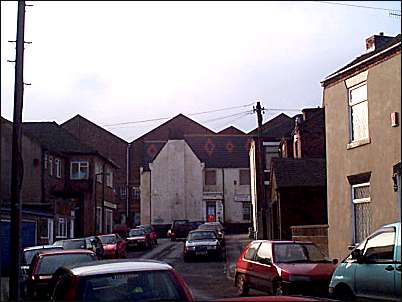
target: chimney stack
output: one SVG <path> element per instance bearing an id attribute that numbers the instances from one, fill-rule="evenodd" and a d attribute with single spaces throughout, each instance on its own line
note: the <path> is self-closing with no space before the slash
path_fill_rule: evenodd
<path id="1" fill-rule="evenodd" d="M 395 37 L 388 36 L 384 36 L 384 33 L 380 31 L 379 35 L 374 35 L 366 39 L 366 51 L 369 52 L 376 50 L 385 44 L 389 41 Z"/>

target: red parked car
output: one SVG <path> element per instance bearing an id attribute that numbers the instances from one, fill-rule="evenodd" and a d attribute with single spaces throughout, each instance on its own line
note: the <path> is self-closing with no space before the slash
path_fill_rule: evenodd
<path id="1" fill-rule="evenodd" d="M 101 241 L 103 245 L 104 252 L 103 254 L 103 258 L 125 258 L 127 257 L 126 248 L 126 241 L 123 239 L 117 234 L 109 234 L 105 235 L 98 235 L 98 236 Z"/>
<path id="2" fill-rule="evenodd" d="M 97 257 L 94 252 L 84 249 L 77 250 L 61 250 L 45 251 L 37 253 L 33 258 L 30 267 L 27 282 L 27 300 L 47 300 L 51 293 L 51 279 L 54 272 L 61 266 L 65 266 L 87 262 L 97 261 Z"/>
<path id="3" fill-rule="evenodd" d="M 235 279 L 235 285 L 238 289 L 239 295 L 247 295 L 250 288 L 268 292 L 274 295 L 292 294 L 297 293 L 305 294 L 326 295 L 331 277 L 335 269 L 337 260 L 330 261 L 313 242 L 256 240 L 252 242 L 243 250 L 238 259 L 236 264 Z"/>
<path id="4" fill-rule="evenodd" d="M 78 265 L 73 267 L 63 267 L 56 271 L 53 278 L 54 289 L 51 300 L 54 301 L 184 301 L 194 301 L 190 290 L 182 278 L 171 266 L 166 263 L 152 260 L 136 259 L 115 260 L 99 261 L 95 265 L 87 264 Z"/>
<path id="5" fill-rule="evenodd" d="M 157 234 L 153 226 L 149 224 L 144 224 L 146 225 L 140 225 L 135 228 L 140 228 L 144 229 L 145 232 L 149 238 L 153 245 L 157 245 Z"/>

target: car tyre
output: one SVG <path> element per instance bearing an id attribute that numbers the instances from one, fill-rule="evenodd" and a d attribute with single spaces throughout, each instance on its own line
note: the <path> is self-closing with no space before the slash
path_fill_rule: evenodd
<path id="1" fill-rule="evenodd" d="M 334 294 L 333 294 L 335 299 L 343 301 L 353 301 L 355 298 L 352 291 L 350 289 L 347 285 L 338 285 L 334 290 Z"/>
<path id="2" fill-rule="evenodd" d="M 245 296 L 247 295 L 249 291 L 249 287 L 247 286 L 246 279 L 244 274 L 238 274 L 236 278 L 236 285 L 238 293 L 241 296 Z"/>

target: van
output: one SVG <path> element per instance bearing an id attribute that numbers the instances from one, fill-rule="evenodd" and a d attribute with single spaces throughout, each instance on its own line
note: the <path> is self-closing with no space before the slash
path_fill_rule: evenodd
<path id="1" fill-rule="evenodd" d="M 391 300 L 400 301 L 401 297 L 401 222 L 382 226 L 364 240 L 353 250 L 349 256 L 338 265 L 331 279 L 329 287 L 329 292 L 332 297 L 342 300 L 352 300 L 356 298 L 382 300 Z"/>

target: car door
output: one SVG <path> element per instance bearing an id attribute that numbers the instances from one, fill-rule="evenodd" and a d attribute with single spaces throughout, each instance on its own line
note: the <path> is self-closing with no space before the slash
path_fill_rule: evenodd
<path id="1" fill-rule="evenodd" d="M 378 299 L 389 299 L 394 296 L 395 278 L 394 248 L 395 240 L 395 227 L 381 229 L 367 239 L 363 252 L 362 261 L 357 265 L 355 273 L 355 290 L 357 296 Z"/>
<path id="2" fill-rule="evenodd" d="M 395 292 L 394 297 L 400 299 L 401 295 L 401 225 L 399 225 L 399 227 L 397 231 L 396 241 L 394 254 L 395 260 Z"/>
<path id="3" fill-rule="evenodd" d="M 259 247 L 256 253 L 255 259 L 256 263 L 253 266 L 255 274 L 255 284 L 256 288 L 265 291 L 270 291 L 272 288 L 272 284 L 273 278 L 277 275 L 275 266 L 272 265 L 272 244 L 267 242 L 263 242 Z"/>
<path id="4" fill-rule="evenodd" d="M 246 279 L 246 281 L 250 286 L 254 288 L 257 284 L 258 278 L 256 275 L 255 268 L 256 263 L 255 260 L 256 253 L 261 243 L 262 242 L 253 242 L 249 247 L 245 254 L 244 253 L 242 269 L 243 268 Z"/>

